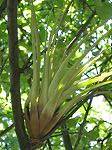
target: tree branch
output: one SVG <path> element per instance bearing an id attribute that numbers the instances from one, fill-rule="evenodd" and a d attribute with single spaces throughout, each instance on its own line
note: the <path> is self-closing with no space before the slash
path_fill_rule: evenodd
<path id="1" fill-rule="evenodd" d="M 0 137 L 4 136 L 7 132 L 8 132 L 14 127 L 14 123 L 8 127 L 4 130 L 0 132 Z"/>
<path id="2" fill-rule="evenodd" d="M 13 114 L 14 119 L 15 129 L 17 136 L 18 140 L 21 150 L 30 150 L 30 145 L 28 141 L 28 137 L 25 130 L 23 115 L 21 103 L 20 86 L 20 80 L 19 63 L 19 58 L 18 41 L 17 24 L 17 8 L 18 2 L 15 0 L 7 0 L 7 4 L 8 18 L 8 30 L 9 48 L 9 53 L 10 71 L 10 83 L 11 99 Z"/>
<path id="3" fill-rule="evenodd" d="M 86 24 L 83 24 L 79 30 L 76 35 L 71 42 L 70 42 L 65 51 L 65 54 L 68 55 L 69 51 L 77 40 L 78 40 L 81 35 L 85 30 L 93 18 L 96 12 L 94 11 L 92 14 L 85 23 Z"/>
<path id="4" fill-rule="evenodd" d="M 72 150 L 72 145 L 71 141 L 68 130 L 65 122 L 62 126 L 62 133 L 64 145 L 66 150 Z"/>
<path id="5" fill-rule="evenodd" d="M 93 97 L 92 95 L 90 98 L 90 101 L 87 108 L 84 118 L 79 130 L 78 135 L 74 148 L 74 150 L 77 150 L 79 144 L 82 137 L 83 130 L 86 123 L 86 120 L 89 113 L 90 108 L 91 110 L 91 105 Z"/>

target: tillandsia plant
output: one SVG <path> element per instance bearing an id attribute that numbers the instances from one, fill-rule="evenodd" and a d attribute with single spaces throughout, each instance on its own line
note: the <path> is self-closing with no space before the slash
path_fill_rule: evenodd
<path id="1" fill-rule="evenodd" d="M 57 42 L 57 33 L 59 29 L 61 22 L 64 22 L 64 18 L 65 18 L 72 1 L 68 5 L 62 17 L 61 17 L 59 25 L 53 30 L 51 32 L 49 39 L 48 46 L 46 52 L 44 56 L 44 62 L 41 61 L 40 48 L 40 41 L 38 28 L 38 24 L 36 21 L 36 16 L 34 8 L 33 1 L 30 1 L 31 11 L 31 31 L 32 39 L 33 61 L 33 75 L 31 89 L 25 104 L 25 117 L 27 129 L 31 140 L 33 145 L 41 146 L 41 145 L 51 134 L 60 124 L 63 119 L 68 117 L 70 110 L 77 106 L 78 102 L 84 100 L 91 92 L 97 88 L 105 85 L 111 83 L 110 76 L 112 75 L 112 71 L 103 73 L 98 75 L 91 78 L 83 79 L 83 75 L 87 70 L 88 68 L 102 57 L 102 53 L 101 51 L 97 53 L 97 56 L 93 57 L 84 64 L 83 61 L 87 54 L 102 40 L 112 34 L 112 29 L 108 31 L 95 41 L 93 45 L 88 48 L 84 51 L 80 52 L 80 55 L 77 56 L 77 51 L 78 53 L 82 44 L 86 42 L 95 31 L 100 27 L 104 25 L 104 22 L 98 26 L 96 26 L 93 30 L 88 32 L 88 34 L 78 41 L 74 48 L 70 47 L 64 50 L 63 51 L 63 56 L 61 59 L 61 64 L 60 62 L 56 68 L 55 65 L 55 52 L 57 49 L 56 40 Z M 75 58 L 73 65 L 69 65 L 70 59 L 71 61 L 74 56 Z M 42 63 L 44 67 L 43 72 L 44 73 L 40 73 Z"/>

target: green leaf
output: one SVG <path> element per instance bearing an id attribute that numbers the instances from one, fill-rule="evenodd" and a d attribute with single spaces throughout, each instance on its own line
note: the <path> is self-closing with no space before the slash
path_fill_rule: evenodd
<path id="1" fill-rule="evenodd" d="M 104 2 L 100 1 L 102 0 L 97 0 L 95 4 L 96 12 L 99 17 L 103 20 L 107 20 L 111 18 L 112 18 L 112 4 L 107 1 L 107 0 Z"/>
<path id="2" fill-rule="evenodd" d="M 78 115 L 77 117 L 69 119 L 67 122 L 67 126 L 69 127 L 73 127 L 76 126 L 77 122 L 79 122 L 79 118 L 80 118 Z"/>
<path id="3" fill-rule="evenodd" d="M 94 129 L 89 132 L 88 131 L 89 140 L 93 140 L 92 141 L 97 139 L 99 136 L 99 130 L 100 129 L 96 128 Z"/>
<path id="4" fill-rule="evenodd" d="M 2 87 L 0 85 L 0 94 L 2 91 Z"/>

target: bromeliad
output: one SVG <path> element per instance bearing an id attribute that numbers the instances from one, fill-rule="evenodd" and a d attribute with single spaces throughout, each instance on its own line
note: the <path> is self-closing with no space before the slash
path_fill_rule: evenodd
<path id="1" fill-rule="evenodd" d="M 34 2 L 30 1 L 31 11 L 31 31 L 32 39 L 33 61 L 33 76 L 31 89 L 25 104 L 25 117 L 27 129 L 32 142 L 32 144 L 36 144 L 39 148 L 42 143 L 46 140 L 55 128 L 68 113 L 79 101 L 87 97 L 92 90 L 104 85 L 111 83 L 112 81 L 109 80 L 109 78 L 112 74 L 112 71 L 107 73 L 103 73 L 92 78 L 82 79 L 84 72 L 101 57 L 101 52 L 98 53 L 96 57 L 92 58 L 86 63 L 81 63 L 89 52 L 103 39 L 111 34 L 112 34 L 112 29 L 107 32 L 100 37 L 93 45 L 85 50 L 81 54 L 76 60 L 73 65 L 69 66 L 68 64 L 71 58 L 76 55 L 81 45 L 86 42 L 86 41 L 95 31 L 98 28 L 102 25 L 96 27 L 86 35 L 83 39 L 79 41 L 73 49 L 66 55 L 64 50 L 63 53 L 63 57 L 61 61 L 61 65 L 58 66 L 56 70 L 55 67 L 54 58 L 56 47 L 55 48 L 52 46 L 56 38 L 56 33 L 54 33 L 58 31 L 58 28 L 52 33 L 49 41 L 47 50 L 45 54 L 44 61 L 44 70 L 42 74 L 42 80 L 40 80 L 40 75 L 41 77 L 40 70 L 41 63 L 40 48 L 40 43 L 38 27 L 36 20 L 36 16 L 33 3 Z M 67 13 L 67 9 L 63 15 Z M 69 96 L 70 100 L 67 100 Z"/>

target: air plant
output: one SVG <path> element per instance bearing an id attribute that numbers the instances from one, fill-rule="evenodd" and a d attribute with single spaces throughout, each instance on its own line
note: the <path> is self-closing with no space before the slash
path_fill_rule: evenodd
<path id="1" fill-rule="evenodd" d="M 95 57 L 90 59 L 87 63 L 81 63 L 89 52 L 103 39 L 108 36 L 112 33 L 112 29 L 107 32 L 100 37 L 94 44 L 81 53 L 81 54 L 71 66 L 68 66 L 70 59 L 74 56 L 81 46 L 95 31 L 98 28 L 102 25 L 96 27 L 91 31 L 77 43 L 75 47 L 66 55 L 65 51 L 63 52 L 63 56 L 61 61 L 61 65 L 58 66 L 57 70 L 54 71 L 54 61 L 53 61 L 55 53 L 56 48 L 52 47 L 53 43 L 56 38 L 56 33 L 58 30 L 58 26 L 55 30 L 55 34 L 52 32 L 44 59 L 44 69 L 42 77 L 42 80 L 40 80 L 40 66 L 41 62 L 40 53 L 40 42 L 37 22 L 36 21 L 36 16 L 33 4 L 32 0 L 30 4 L 31 8 L 31 31 L 32 39 L 33 61 L 33 76 L 31 89 L 25 104 L 25 115 L 26 125 L 32 144 L 37 145 L 37 147 L 41 146 L 41 145 L 51 134 L 60 124 L 64 118 L 68 118 L 67 117 L 69 113 L 73 108 L 77 106 L 78 103 L 88 97 L 91 91 L 101 86 L 111 83 L 111 81 L 107 79 L 112 75 L 112 71 L 103 73 L 94 77 L 86 79 L 81 79 L 85 71 L 101 57 L 101 51 Z M 61 21 L 63 20 L 67 11 L 66 9 Z M 68 101 L 68 97 L 70 98 Z"/>

